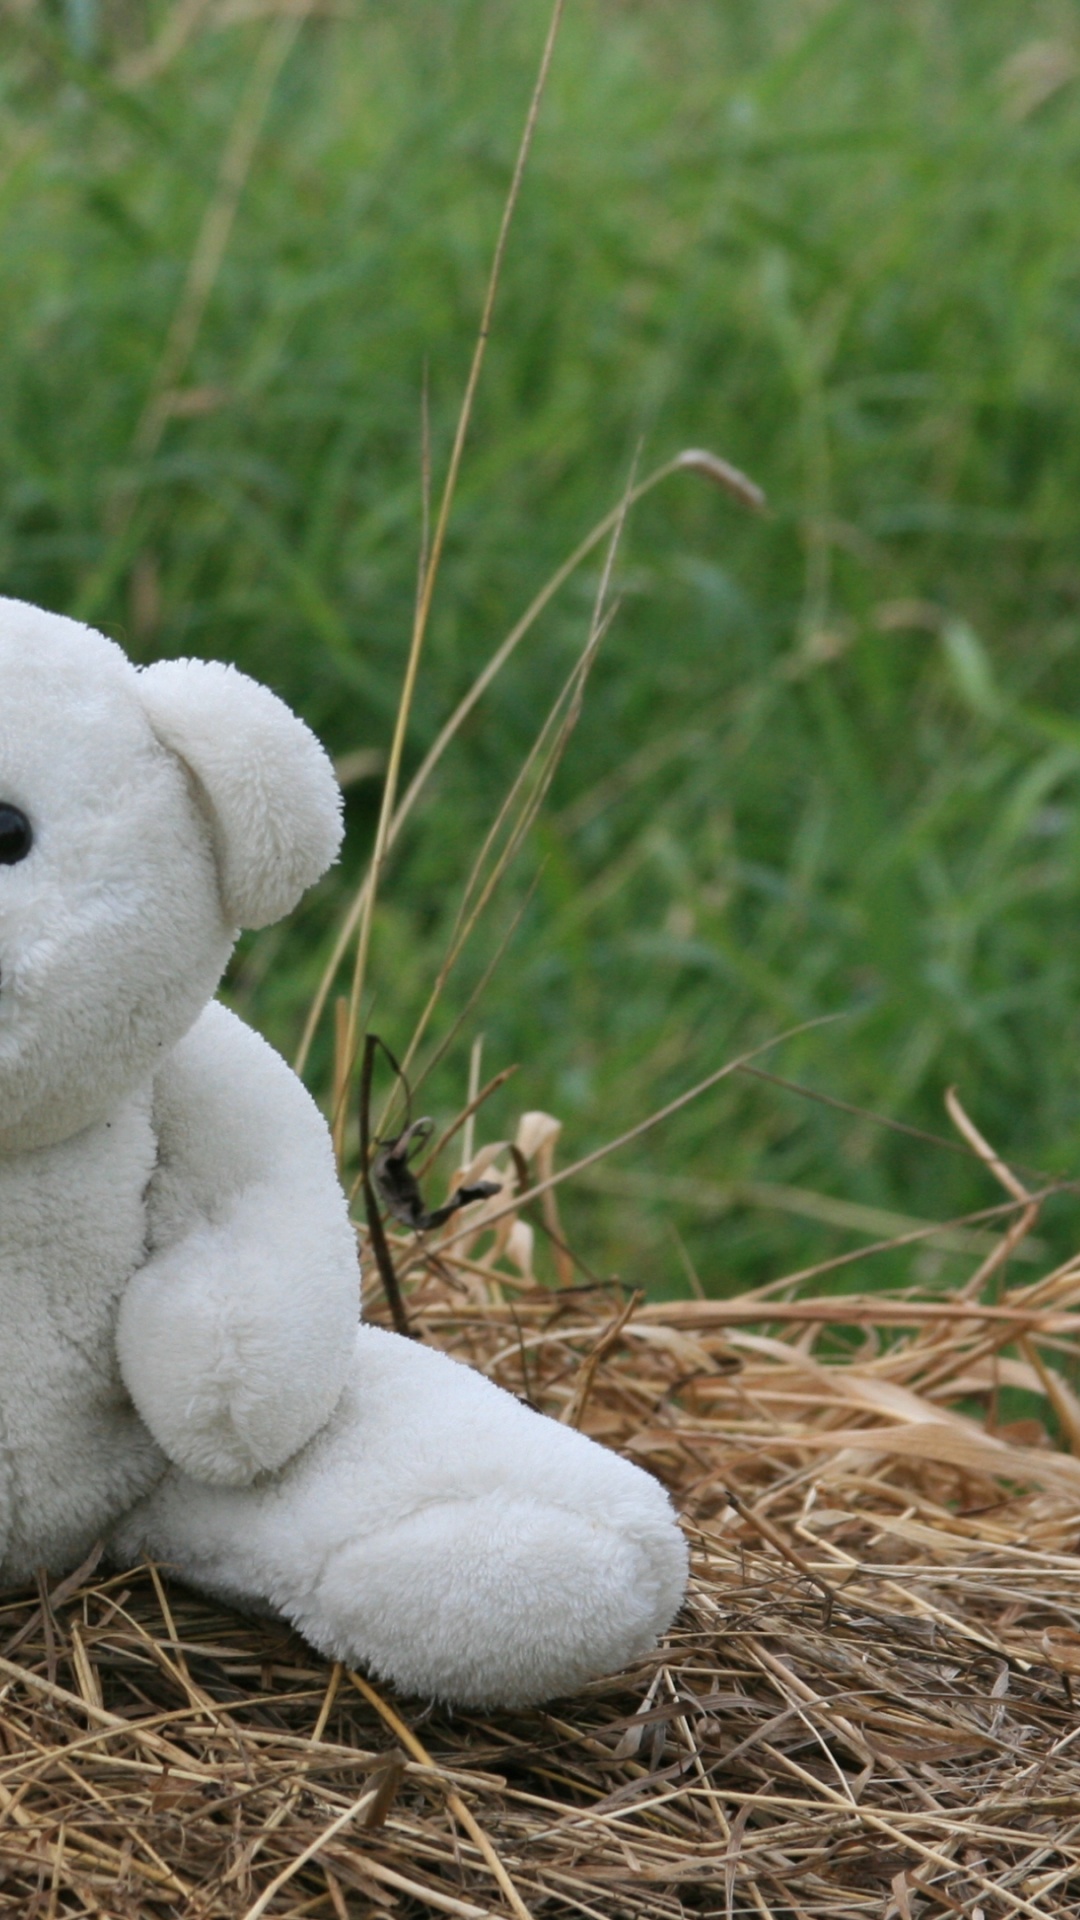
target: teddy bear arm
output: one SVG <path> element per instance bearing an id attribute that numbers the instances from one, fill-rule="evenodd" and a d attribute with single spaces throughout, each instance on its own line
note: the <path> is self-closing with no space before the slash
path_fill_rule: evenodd
<path id="1" fill-rule="evenodd" d="M 293 1074 L 268 1047 L 222 1007 L 210 1007 L 160 1074 L 154 1107 L 160 1159 L 150 1190 L 151 1253 L 129 1283 L 119 1312 L 118 1347 L 123 1378 L 139 1413 L 168 1456 L 194 1478 L 220 1484 L 244 1484 L 288 1459 L 325 1422 L 344 1385 L 360 1306 L 355 1240 L 322 1118 Z"/>

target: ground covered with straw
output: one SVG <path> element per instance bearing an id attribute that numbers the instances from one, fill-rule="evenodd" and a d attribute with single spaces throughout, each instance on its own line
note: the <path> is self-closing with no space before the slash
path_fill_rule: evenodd
<path id="1" fill-rule="evenodd" d="M 1000 1286 L 1014 1226 L 961 1295 L 804 1298 L 791 1286 L 732 1301 L 645 1303 L 614 1286 L 538 1285 L 528 1269 L 526 1222 L 504 1212 L 493 1241 L 446 1230 L 441 1251 L 405 1233 L 390 1238 L 413 1331 L 658 1473 L 680 1503 L 695 1554 L 691 1597 L 665 1644 L 639 1666 L 534 1712 L 473 1716 L 391 1696 L 365 1676 L 326 1666 L 283 1626 L 235 1616 L 168 1581 L 167 1570 L 84 1567 L 59 1584 L 7 1597 L 0 1612 L 0 1910 L 36 1920 L 79 1914 L 257 1918 L 261 1915 L 642 1916 L 761 1916 L 763 1920 L 909 1920 L 934 1914 L 1074 1916 L 1080 1909 L 1080 1482 L 1080 1411 L 1063 1368 L 1080 1309 L 1080 1259 L 1024 1286 Z M 1003 1394 L 1018 1385 L 1039 1396 L 1045 1417 L 1002 1423 Z M 383 1318 L 386 1306 L 372 1284 L 369 1312 Z"/>

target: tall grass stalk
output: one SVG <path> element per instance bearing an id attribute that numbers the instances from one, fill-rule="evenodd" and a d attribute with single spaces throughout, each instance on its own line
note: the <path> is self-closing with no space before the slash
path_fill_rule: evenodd
<path id="1" fill-rule="evenodd" d="M 756 484 L 726 460 L 700 449 L 686 449 L 656 467 L 598 521 L 547 580 L 486 663 L 443 726 L 419 766 L 386 829 L 383 853 L 384 862 L 445 754 L 484 695 L 560 591 L 613 531 L 622 525 L 629 510 L 675 474 L 686 471 L 702 475 L 744 505 L 761 512 L 766 499 Z M 307 1013 L 294 1063 L 296 1071 L 303 1074 L 327 1000 L 356 929 L 371 912 L 374 866 L 373 859 L 341 923 Z"/>
<path id="2" fill-rule="evenodd" d="M 359 916 L 356 954 L 349 998 L 344 1057 L 338 1061 L 333 1106 L 333 1131 L 339 1164 L 343 1157 L 349 1080 L 354 1064 L 374 906 L 394 813 L 397 785 L 420 661 L 466 441 L 489 338 L 508 239 L 547 82 L 563 12 L 564 0 L 555 0 L 497 237 L 477 337 L 420 589 L 402 691 L 394 727 L 369 872 Z"/>

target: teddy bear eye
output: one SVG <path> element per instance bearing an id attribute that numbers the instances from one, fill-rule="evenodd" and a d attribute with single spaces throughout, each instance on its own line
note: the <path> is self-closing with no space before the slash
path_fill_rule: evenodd
<path id="1" fill-rule="evenodd" d="M 33 844 L 33 835 L 30 823 L 25 814 L 17 807 L 8 803 L 0 802 L 0 865 L 13 865 L 23 860 L 29 853 Z"/>

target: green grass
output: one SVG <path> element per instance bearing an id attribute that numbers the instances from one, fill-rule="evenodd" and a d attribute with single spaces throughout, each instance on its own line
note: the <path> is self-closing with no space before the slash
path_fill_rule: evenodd
<path id="1" fill-rule="evenodd" d="M 633 516 L 616 568 L 620 607 L 544 818 L 453 979 L 436 1031 L 461 1010 L 526 888 L 540 876 L 509 953 L 421 1098 L 444 1117 L 460 1101 L 473 1033 L 484 1031 L 484 1072 L 522 1062 L 490 1124 L 539 1105 L 563 1117 L 567 1152 L 585 1152 L 743 1049 L 824 1012 L 844 1017 L 778 1049 L 765 1065 L 839 1098 L 943 1133 L 942 1092 L 952 1082 L 995 1145 L 1030 1165 L 1072 1174 L 1080 1153 L 1080 311 L 1079 24 L 1072 4 L 677 0 L 570 1 L 507 265 L 421 678 L 406 774 L 530 596 L 619 495 L 638 447 L 645 467 L 690 444 L 716 447 L 767 487 L 771 515 L 751 520 L 691 475 L 674 477 Z M 337 755 L 387 743 L 408 645 L 420 533 L 421 393 L 427 369 L 436 478 L 445 466 L 499 216 L 546 20 L 543 0 L 358 0 L 345 18 L 311 17 L 282 70 L 183 385 L 190 399 L 149 454 L 133 446 L 218 165 L 267 23 L 214 12 L 156 78 L 126 83 L 122 65 L 163 27 L 166 9 L 73 0 L 7 14 L 0 67 L 0 588 L 98 622 L 144 660 L 188 651 L 237 660 L 301 708 Z M 746 1283 L 859 1244 L 840 1226 L 761 1203 L 766 1183 L 929 1219 L 995 1202 L 997 1189 L 964 1159 L 738 1077 L 614 1162 L 629 1192 L 580 1192 L 568 1212 L 591 1263 L 660 1290 L 684 1285 L 676 1233 L 710 1289 Z M 586 633 L 599 561 L 566 588 L 464 731 L 393 860 L 375 921 L 372 1023 L 401 1051 L 441 955 L 471 857 Z M 244 944 L 230 987 L 236 1005 L 291 1051 L 345 897 L 371 843 L 379 792 L 371 779 L 350 789 L 348 857 L 290 929 Z M 1043 1232 L 1066 1249 L 1078 1214 L 1062 1199 Z M 922 1254 L 914 1271 L 956 1276 L 954 1260 Z M 907 1277 L 911 1255 L 855 1274 Z M 325 1086 L 330 1038 L 322 1035 L 311 1072 Z"/>

